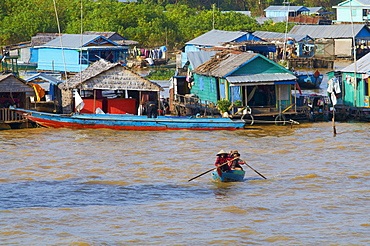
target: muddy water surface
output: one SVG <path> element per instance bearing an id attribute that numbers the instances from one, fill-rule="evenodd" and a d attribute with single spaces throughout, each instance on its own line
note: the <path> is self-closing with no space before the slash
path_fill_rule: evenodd
<path id="1" fill-rule="evenodd" d="M 264 126 L 250 130 L 231 132 L 224 131 L 210 132 L 186 131 L 136 132 L 103 130 L 31 129 L 0 131 L 0 245 L 370 245 L 369 205 L 370 201 L 370 166 L 370 124 L 357 124 L 337 123 L 337 136 L 333 137 L 331 123 L 314 123 L 291 127 L 283 126 Z M 245 182 L 224 184 L 212 183 L 209 173 L 188 183 L 188 179 L 212 168 L 216 153 L 221 149 L 238 150 L 251 166 L 269 179 L 264 180 L 248 167 Z"/>

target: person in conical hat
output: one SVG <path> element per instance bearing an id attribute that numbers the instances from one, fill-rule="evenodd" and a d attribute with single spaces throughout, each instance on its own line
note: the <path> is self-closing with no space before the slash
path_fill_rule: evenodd
<path id="1" fill-rule="evenodd" d="M 215 155 L 218 156 L 225 154 L 228 155 L 228 153 L 222 149 Z"/>
<path id="2" fill-rule="evenodd" d="M 218 167 L 220 166 L 220 168 L 217 168 L 217 170 L 221 176 L 221 173 L 219 172 L 227 172 L 231 170 L 228 164 L 224 165 L 221 165 L 225 163 L 226 163 L 231 160 L 228 153 L 222 149 L 216 154 L 217 157 L 215 162 L 215 166 Z"/>

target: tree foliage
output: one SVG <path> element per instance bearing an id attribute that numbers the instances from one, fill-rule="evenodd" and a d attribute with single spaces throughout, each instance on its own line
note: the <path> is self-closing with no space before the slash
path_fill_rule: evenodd
<path id="1" fill-rule="evenodd" d="M 255 19 L 235 11 L 227 12 L 221 11 L 231 9 L 240 10 L 261 8 L 265 4 L 276 3 L 272 0 L 259 0 L 261 4 L 256 4 L 255 0 L 140 0 L 136 3 L 123 3 L 116 0 L 22 0 L 0 0 L 0 45 L 7 45 L 30 40 L 31 37 L 38 33 L 56 33 L 59 29 L 63 33 L 81 33 L 81 31 L 109 31 L 116 32 L 128 39 L 138 41 L 142 47 L 156 47 L 164 45 L 175 48 L 180 48 L 188 41 L 214 28 L 219 30 L 238 31 L 248 31 L 263 30 L 285 32 L 285 25 L 280 23 L 273 25 L 269 23 L 260 26 Z M 330 0 L 320 0 L 325 2 Z"/>

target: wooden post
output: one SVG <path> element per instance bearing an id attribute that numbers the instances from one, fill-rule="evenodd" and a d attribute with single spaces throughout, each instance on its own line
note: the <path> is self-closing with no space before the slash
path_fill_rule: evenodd
<path id="1" fill-rule="evenodd" d="M 333 133 L 333 137 L 337 136 L 336 135 L 335 119 L 335 108 L 333 105 L 333 115 L 332 119 Z"/>
<path id="2" fill-rule="evenodd" d="M 93 90 L 94 94 L 94 100 L 93 109 L 93 113 L 95 113 L 96 109 L 96 90 L 95 89 Z"/>

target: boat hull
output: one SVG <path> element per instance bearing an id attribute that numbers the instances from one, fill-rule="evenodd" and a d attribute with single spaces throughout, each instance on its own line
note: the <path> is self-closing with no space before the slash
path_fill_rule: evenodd
<path id="1" fill-rule="evenodd" d="M 322 81 L 323 79 L 323 75 L 320 75 L 316 77 L 315 78 L 314 74 L 303 74 L 301 75 L 297 75 L 298 80 L 297 81 L 301 89 L 319 89 Z"/>
<path id="2" fill-rule="evenodd" d="M 146 116 L 126 115 L 91 114 L 76 114 L 68 115 L 54 114 L 28 110 L 11 108 L 21 114 L 26 118 L 44 127 L 61 128 L 87 128 L 94 129 L 105 128 L 119 130 L 144 130 L 148 131 L 167 130 L 179 130 L 183 129 L 196 130 L 233 130 L 244 129 L 245 121 L 235 121 L 228 118 L 200 118 L 178 117 L 169 117 L 147 118 Z"/>
<path id="3" fill-rule="evenodd" d="M 218 170 L 216 170 L 211 173 L 212 178 L 214 181 L 227 182 L 234 182 L 243 181 L 244 179 L 245 171 L 239 170 L 234 170 L 227 172 L 222 172 L 221 175 L 222 173 L 221 177 L 217 171 Z"/>

